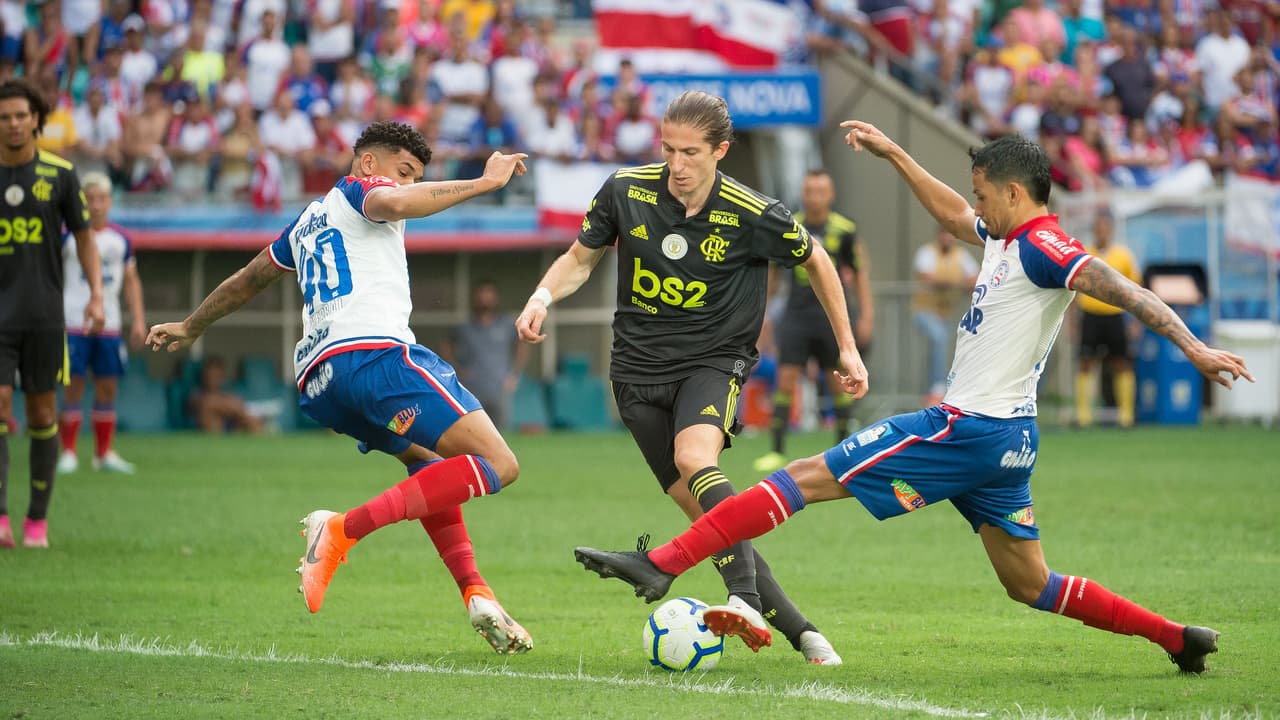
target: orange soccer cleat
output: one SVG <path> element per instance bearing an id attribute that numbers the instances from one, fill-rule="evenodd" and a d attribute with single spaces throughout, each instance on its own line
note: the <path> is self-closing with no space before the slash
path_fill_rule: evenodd
<path id="1" fill-rule="evenodd" d="M 299 521 L 304 527 L 302 533 L 306 543 L 306 554 L 299 559 L 300 565 L 296 571 L 303 577 L 298 591 L 303 594 L 309 611 L 314 613 L 320 610 L 328 586 L 339 564 L 347 562 L 346 553 L 358 541 L 347 538 L 343 530 L 345 515 L 325 510 L 316 510 Z"/>

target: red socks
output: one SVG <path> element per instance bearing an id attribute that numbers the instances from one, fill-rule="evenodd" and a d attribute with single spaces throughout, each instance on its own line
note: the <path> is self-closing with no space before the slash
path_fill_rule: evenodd
<path id="1" fill-rule="evenodd" d="M 1087 625 L 1123 635 L 1138 635 L 1158 644 L 1169 653 L 1179 653 L 1183 648 L 1182 625 L 1170 621 L 1086 578 L 1051 574 L 1049 583 L 1041 597 L 1034 606 L 1079 620 Z M 1052 607 L 1045 606 L 1052 597 Z"/>
<path id="2" fill-rule="evenodd" d="M 344 523 L 344 531 L 347 537 L 358 540 L 377 529 L 401 520 L 422 518 L 457 506 L 472 498 L 498 492 L 501 486 L 496 473 L 486 460 L 478 456 L 462 455 L 429 465 L 366 503 L 347 512 Z"/>
<path id="3" fill-rule="evenodd" d="M 723 500 L 691 525 L 689 529 L 669 542 L 650 551 L 648 557 L 659 569 L 670 574 L 679 575 L 707 557 L 736 543 L 763 535 L 786 520 L 792 513 L 784 494 L 767 479 L 740 494 Z"/>
<path id="4" fill-rule="evenodd" d="M 63 450 L 74 453 L 76 449 L 77 439 L 83 420 L 83 412 L 78 409 L 71 410 L 65 409 L 60 413 L 59 422 L 60 434 Z"/>
<path id="5" fill-rule="evenodd" d="M 459 589 L 465 596 L 469 587 L 486 585 L 476 565 L 473 546 L 466 528 L 460 506 L 455 507 L 421 518 L 421 523 L 429 535 L 441 558 L 457 584 Z"/>
<path id="6" fill-rule="evenodd" d="M 102 409 L 95 407 L 92 414 L 92 420 L 95 437 L 95 457 L 104 457 L 110 450 L 116 426 L 117 417 L 113 407 Z"/>

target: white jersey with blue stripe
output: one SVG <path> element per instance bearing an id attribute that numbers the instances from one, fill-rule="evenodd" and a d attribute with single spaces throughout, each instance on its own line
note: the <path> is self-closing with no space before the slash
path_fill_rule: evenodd
<path id="1" fill-rule="evenodd" d="M 102 266 L 102 283 L 105 320 L 103 334 L 119 335 L 122 324 L 122 316 L 120 298 L 126 267 L 135 263 L 131 242 L 119 226 L 108 224 L 105 228 L 91 231 L 96 242 Z M 66 327 L 74 332 L 85 327 L 84 313 L 90 298 L 90 288 L 80 264 L 74 235 L 68 233 L 63 239 L 64 283 L 64 314 Z"/>
<path id="2" fill-rule="evenodd" d="M 1060 330 L 1065 312 L 1076 293 L 1069 288 L 1078 271 L 1092 258 L 1079 243 L 1060 228 L 1055 215 L 1045 215 L 1037 218 L 1012 231 L 1006 239 L 991 237 L 980 218 L 975 229 L 985 243 L 984 259 L 969 307 L 957 329 L 956 351 L 943 402 L 963 411 L 998 418 L 1031 417 L 1037 415 L 1036 390 L 1047 356 Z"/>
<path id="3" fill-rule="evenodd" d="M 411 301 L 404 237 L 405 221 L 381 222 L 368 219 L 363 206 L 368 193 L 379 187 L 397 187 L 391 179 L 377 176 L 359 178 L 349 175 L 341 180 L 322 198 L 311 202 L 295 221 L 269 247 L 270 260 L 282 270 L 295 272 L 303 297 L 303 338 L 296 344 L 294 360 L 295 377 L 300 388 L 309 370 L 328 356 L 347 351 L 415 344 L 415 337 L 409 327 Z"/>

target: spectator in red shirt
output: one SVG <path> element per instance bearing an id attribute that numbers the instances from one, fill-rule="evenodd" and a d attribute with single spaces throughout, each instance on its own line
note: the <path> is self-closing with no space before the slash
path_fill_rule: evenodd
<path id="1" fill-rule="evenodd" d="M 331 104 L 326 100 L 321 99 L 311 104 L 310 112 L 316 139 L 316 144 L 313 152 L 305 161 L 303 167 L 303 192 L 309 195 L 317 195 L 326 193 L 344 173 L 344 169 L 351 165 L 351 147 L 338 131 L 333 116 Z"/>

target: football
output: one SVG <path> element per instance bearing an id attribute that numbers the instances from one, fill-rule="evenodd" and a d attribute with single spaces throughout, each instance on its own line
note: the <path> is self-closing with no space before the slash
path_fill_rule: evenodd
<path id="1" fill-rule="evenodd" d="M 703 613 L 708 606 L 696 599 L 680 597 L 665 602 L 650 614 L 642 632 L 644 652 L 651 665 L 675 672 L 694 670 L 710 670 L 716 666 L 723 652 L 724 640 L 711 633 L 703 622 Z"/>

